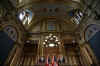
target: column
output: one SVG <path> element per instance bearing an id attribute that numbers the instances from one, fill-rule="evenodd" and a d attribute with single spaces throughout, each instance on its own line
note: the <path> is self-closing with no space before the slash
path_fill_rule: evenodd
<path id="1" fill-rule="evenodd" d="M 71 57 L 73 58 L 72 61 L 73 59 L 73 64 L 76 65 L 77 64 L 75 56 Z"/>
<path id="2" fill-rule="evenodd" d="M 85 54 L 89 64 L 92 64 L 93 63 L 92 60 L 89 55 L 85 48 L 84 47 L 84 52 Z"/>
<path id="3" fill-rule="evenodd" d="M 72 59 L 70 55 L 69 58 L 69 64 L 72 65 Z"/>
<path id="4" fill-rule="evenodd" d="M 90 44 L 86 44 L 85 47 L 89 53 L 90 56 L 92 61 L 94 62 L 92 63 L 98 64 L 98 62 L 95 55 L 94 54 L 92 50 L 89 45 Z"/>
<path id="5" fill-rule="evenodd" d="M 65 63 L 69 64 L 68 63 L 68 56 L 65 56 Z"/>
<path id="6" fill-rule="evenodd" d="M 30 58 L 32 57 L 28 56 L 27 62 L 27 66 L 30 66 Z"/>
<path id="7" fill-rule="evenodd" d="M 27 64 L 27 59 L 26 55 L 24 61 L 23 65 L 26 66 Z"/>
<path id="8" fill-rule="evenodd" d="M 32 56 L 31 61 L 31 66 L 35 65 L 34 64 L 34 58 Z"/>

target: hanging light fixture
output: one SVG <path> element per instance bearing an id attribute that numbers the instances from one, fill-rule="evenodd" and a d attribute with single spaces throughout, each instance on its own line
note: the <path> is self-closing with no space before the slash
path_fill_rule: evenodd
<path id="1" fill-rule="evenodd" d="M 52 43 L 48 45 L 50 46 L 48 47 L 54 47 L 56 45 Z"/>
<path id="2" fill-rule="evenodd" d="M 44 45 L 47 43 L 43 42 Z"/>
<path id="3" fill-rule="evenodd" d="M 58 42 L 58 44 L 61 44 L 61 42 Z"/>
<path id="4" fill-rule="evenodd" d="M 53 40 L 52 36 L 50 39 L 51 40 Z"/>
<path id="5" fill-rule="evenodd" d="M 48 36 L 44 37 L 47 39 L 50 37 Z"/>
<path id="6" fill-rule="evenodd" d="M 45 46 L 48 47 L 48 45 Z"/>
<path id="7" fill-rule="evenodd" d="M 47 42 L 47 40 L 44 41 Z"/>
<path id="8" fill-rule="evenodd" d="M 56 36 L 52 36 L 55 38 L 56 38 Z"/>
<path id="9" fill-rule="evenodd" d="M 61 44 L 59 40 L 57 39 L 59 38 L 51 33 L 49 35 L 45 37 L 45 39 L 43 43 L 44 47 L 56 47 L 60 44 Z"/>
<path id="10" fill-rule="evenodd" d="M 58 39 L 54 40 L 57 42 L 58 42 Z"/>

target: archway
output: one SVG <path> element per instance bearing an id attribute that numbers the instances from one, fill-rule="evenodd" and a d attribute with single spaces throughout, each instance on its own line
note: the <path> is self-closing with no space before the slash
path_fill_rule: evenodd
<path id="1" fill-rule="evenodd" d="M 9 38 L 11 37 L 7 37 L 9 36 L 3 31 L 0 31 L 0 66 L 3 66 L 4 62 L 7 58 L 10 52 L 14 45 L 13 43 L 15 42 Z"/>
<path id="2" fill-rule="evenodd" d="M 90 46 L 92 49 L 95 55 L 100 62 L 100 31 L 98 32 L 89 40 Z"/>
<path id="3" fill-rule="evenodd" d="M 89 42 L 90 46 L 98 60 L 100 61 L 100 25 L 92 24 L 90 24 L 90 26 L 89 24 L 85 30 L 84 36 L 85 40 Z"/>

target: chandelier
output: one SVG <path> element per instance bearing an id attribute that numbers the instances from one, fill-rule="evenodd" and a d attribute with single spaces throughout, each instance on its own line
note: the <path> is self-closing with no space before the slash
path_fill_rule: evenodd
<path id="1" fill-rule="evenodd" d="M 57 47 L 60 43 L 61 45 L 61 43 L 58 38 L 58 37 L 50 33 L 48 36 L 46 36 L 44 41 L 43 44 L 44 47 Z"/>

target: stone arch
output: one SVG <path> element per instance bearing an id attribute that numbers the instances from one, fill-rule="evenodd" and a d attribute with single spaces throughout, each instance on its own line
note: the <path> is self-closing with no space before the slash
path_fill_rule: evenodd
<path id="1" fill-rule="evenodd" d="M 23 33 L 18 26 L 14 24 L 6 23 L 7 24 L 2 24 L 2 29 L 7 35 L 7 31 L 8 32 L 9 32 L 8 36 L 15 42 L 19 43 L 20 44 L 24 43 L 23 42 L 23 39 L 21 39 L 25 36 L 23 36 L 24 34 Z M 12 27 L 13 30 L 17 32 L 13 32 L 12 30 L 9 30 L 11 28 L 8 28 L 8 31 L 7 30 L 7 27 L 9 27 L 9 26 Z M 17 33 L 18 34 L 14 37 L 18 37 L 15 39 L 13 39 L 15 33 L 16 34 Z M 14 33 L 14 34 L 10 36 L 9 34 L 11 34 L 10 31 Z M 5 30 L 5 28 L 6 28 L 6 29 Z"/>
<path id="2" fill-rule="evenodd" d="M 87 25 L 84 31 L 84 39 L 85 41 L 89 41 L 96 33 L 100 31 L 100 25 L 94 24 L 91 24 Z"/>

